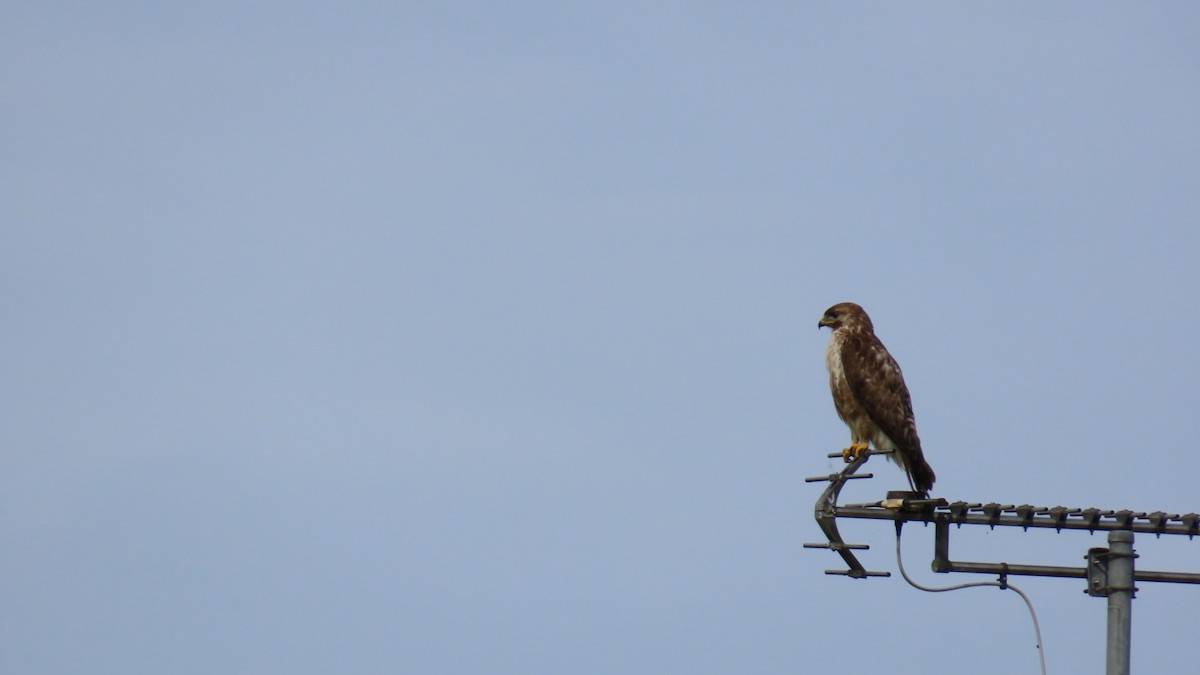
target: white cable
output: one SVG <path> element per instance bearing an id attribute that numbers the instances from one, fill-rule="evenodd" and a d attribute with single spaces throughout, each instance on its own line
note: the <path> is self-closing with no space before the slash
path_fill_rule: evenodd
<path id="1" fill-rule="evenodd" d="M 904 569 L 901 552 L 901 533 L 902 521 L 896 521 L 896 552 L 899 571 L 904 579 L 911 585 L 920 590 L 928 592 L 942 592 L 974 587 L 982 587 L 991 586 L 1013 590 L 1023 599 L 1030 613 L 1035 633 L 1036 645 L 1039 657 L 1042 675 L 1047 675 L 1044 652 L 1038 619 L 1032 603 L 1024 592 L 1011 584 L 991 581 L 985 582 L 973 582 L 941 587 L 928 587 L 917 583 L 909 577 Z"/>

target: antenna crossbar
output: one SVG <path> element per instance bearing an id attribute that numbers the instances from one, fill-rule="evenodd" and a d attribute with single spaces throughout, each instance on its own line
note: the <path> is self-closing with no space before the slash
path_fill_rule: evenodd
<path id="1" fill-rule="evenodd" d="M 839 493 L 848 480 L 870 476 L 855 473 L 876 450 L 846 457 L 848 463 L 840 472 L 805 479 L 809 482 L 829 481 L 814 507 L 814 517 L 828 541 L 803 545 L 807 548 L 823 548 L 837 552 L 847 564 L 847 570 L 828 570 L 824 573 L 860 578 L 891 575 L 887 572 L 867 571 L 853 552 L 870 548 L 866 545 L 844 543 L 836 525 L 839 518 L 890 520 L 896 527 L 898 564 L 903 575 L 904 569 L 899 559 L 901 527 L 909 521 L 935 524 L 935 548 L 932 569 L 936 572 L 966 572 L 998 575 L 999 581 L 964 584 L 938 589 L 922 588 L 904 575 L 906 580 L 924 590 L 952 590 L 969 586 L 994 585 L 1009 589 L 1008 576 L 1021 575 L 1086 579 L 1085 593 L 1108 599 L 1108 633 L 1106 662 L 1109 675 L 1129 675 L 1130 606 L 1137 589 L 1134 582 L 1156 582 L 1200 584 L 1200 573 L 1147 571 L 1135 568 L 1134 533 L 1161 535 L 1184 535 L 1191 539 L 1200 534 L 1200 513 L 1173 514 L 1160 511 L 1148 512 L 1055 506 L 1051 507 L 929 499 L 913 492 L 889 492 L 885 500 L 861 504 L 838 504 Z M 950 526 L 974 525 L 1064 530 L 1108 531 L 1109 548 L 1092 547 L 1085 556 L 1088 565 L 1081 567 L 952 561 L 949 556 Z M 840 457 L 843 453 L 831 453 L 829 457 Z"/>

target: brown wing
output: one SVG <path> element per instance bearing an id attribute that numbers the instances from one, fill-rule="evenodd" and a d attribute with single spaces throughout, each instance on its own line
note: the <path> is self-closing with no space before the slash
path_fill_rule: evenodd
<path id="1" fill-rule="evenodd" d="M 847 382 L 855 398 L 876 425 L 901 448 L 920 448 L 920 441 L 917 435 L 911 400 L 899 366 L 879 340 L 871 334 L 857 334 L 849 337 L 844 344 L 841 356 Z"/>
<path id="2" fill-rule="evenodd" d="M 925 493 L 931 488 L 934 478 L 933 472 L 924 459 L 914 417 L 910 395 L 904 381 L 900 367 L 878 338 L 869 333 L 859 333 L 848 337 L 843 346 L 841 357 L 848 385 L 856 400 L 870 418 L 896 445 L 902 456 L 901 462 L 910 475 L 916 489 Z"/>

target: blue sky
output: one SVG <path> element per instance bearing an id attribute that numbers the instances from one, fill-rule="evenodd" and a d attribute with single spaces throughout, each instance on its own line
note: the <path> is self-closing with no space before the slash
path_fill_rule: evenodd
<path id="1" fill-rule="evenodd" d="M 1188 458 L 1197 403 L 1200 266 L 1200 10 L 1183 3 L 656 3 L 218 3 L 172 4 L 10 3 L 0 10 L 0 87 L 4 103 L 0 267 L 2 403 L 0 671 L 16 673 L 552 673 L 1037 672 L 1031 627 L 1019 598 L 990 590 L 924 595 L 895 578 L 855 581 L 823 575 L 837 556 L 800 547 L 820 537 L 810 513 L 820 488 L 801 479 L 836 467 L 825 455 L 849 441 L 829 399 L 817 318 L 838 300 L 862 303 L 905 372 L 939 497 L 967 500 L 1184 512 L 1200 510 Z M 1084 596 L 1082 581 L 1020 579 L 1040 614 L 1050 672 L 1096 672 L 1103 666 L 1104 601 Z M 1198 617 L 1196 588 L 1145 583 L 1134 605 L 1134 671 L 1175 672 Z M 1104 535 L 962 531 L 953 542 L 961 559 L 1075 565 Z M 1139 567 L 1200 572 L 1200 543 L 1138 537 Z M 872 544 L 867 566 L 895 571 L 890 526 L 869 522 L 843 525 L 847 538 Z M 905 536 L 907 568 L 929 585 L 975 580 L 928 573 L 933 532 L 914 527 Z M 905 485 L 897 468 L 881 462 L 845 496 L 863 502 Z"/>

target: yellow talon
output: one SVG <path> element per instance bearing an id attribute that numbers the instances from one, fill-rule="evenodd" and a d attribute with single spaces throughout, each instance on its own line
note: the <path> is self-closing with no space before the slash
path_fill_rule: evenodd
<path id="1" fill-rule="evenodd" d="M 851 463 L 868 450 L 868 443 L 856 442 L 849 447 L 842 450 L 843 459 L 845 463 Z"/>

